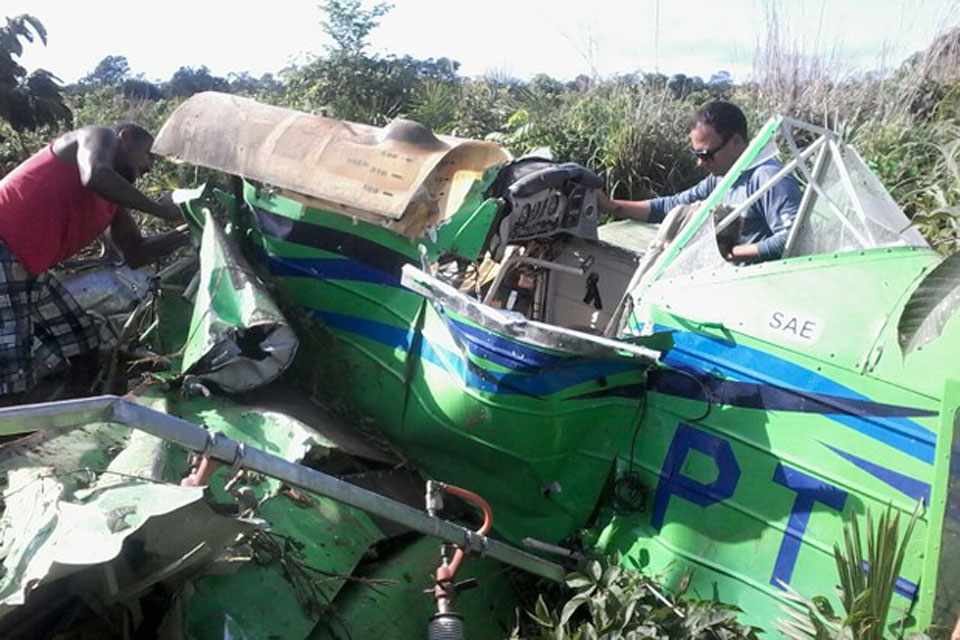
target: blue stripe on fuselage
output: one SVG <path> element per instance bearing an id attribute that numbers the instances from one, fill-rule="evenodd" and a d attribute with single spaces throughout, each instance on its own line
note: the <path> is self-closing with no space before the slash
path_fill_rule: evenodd
<path id="1" fill-rule="evenodd" d="M 613 360 L 583 360 L 550 354 L 479 328 L 450 319 L 449 327 L 473 354 L 513 370 L 507 373 L 493 372 L 469 365 L 454 353 L 438 351 L 426 341 L 422 350 L 425 359 L 454 373 L 469 386 L 492 393 L 518 393 L 536 396 L 548 395 L 587 381 L 631 369 L 635 364 Z M 869 398 L 822 375 L 762 351 L 694 333 L 657 325 L 656 331 L 668 331 L 673 334 L 674 346 L 662 356 L 662 361 L 670 366 L 716 377 L 780 388 L 802 395 L 806 392 L 870 403 Z M 822 412 L 827 418 L 932 465 L 937 436 L 932 431 L 909 418 L 855 411 L 838 402 L 837 413 Z M 275 275 L 368 282 L 388 286 L 399 286 L 399 278 L 352 259 L 283 258 L 271 256 L 268 264 Z M 408 332 L 387 325 L 344 315 L 349 321 L 339 322 L 325 312 L 320 314 L 331 326 L 365 335 L 386 344 L 384 332 Z M 935 415 L 935 412 L 906 408 L 913 415 Z M 395 345 L 408 350 L 410 341 Z"/>
<path id="2" fill-rule="evenodd" d="M 924 500 L 924 504 L 929 504 L 931 489 L 930 485 L 883 466 L 849 453 L 825 443 L 821 443 L 835 453 L 876 478 L 907 496 L 916 500 Z"/>
<path id="3" fill-rule="evenodd" d="M 861 401 L 872 402 L 868 397 L 815 372 L 763 351 L 726 341 L 664 326 L 656 325 L 656 332 L 671 332 L 674 346 L 662 355 L 661 361 L 675 368 L 694 371 L 701 374 L 752 383 L 761 382 L 765 384 L 786 389 L 799 394 L 809 391 L 822 396 L 833 396 Z M 846 413 L 839 407 L 837 413 L 822 413 L 825 417 L 920 460 L 932 465 L 936 444 L 936 433 L 918 423 L 905 417 L 881 417 L 864 413 Z M 936 412 L 914 408 L 913 415 L 934 416 Z"/>
<path id="4" fill-rule="evenodd" d="M 639 369 L 637 362 L 626 359 L 585 358 L 581 357 L 548 353 L 476 326 L 467 324 L 448 317 L 448 325 L 457 340 L 468 349 L 471 354 L 507 368 L 518 373 L 549 373 L 558 380 L 565 379 L 569 383 L 561 385 L 564 388 L 590 380 Z"/>
<path id="5" fill-rule="evenodd" d="M 442 368 L 453 374 L 467 386 L 489 393 L 526 395 L 536 397 L 548 396 L 574 386 L 595 380 L 608 374 L 636 369 L 640 366 L 636 363 L 571 358 L 569 364 L 561 362 L 549 370 L 527 370 L 520 372 L 496 372 L 471 364 L 462 356 L 424 339 L 421 343 L 419 356 L 424 360 Z M 413 330 L 400 328 L 387 324 L 346 314 L 327 311 L 312 310 L 313 314 L 332 328 L 356 334 L 389 346 L 409 351 L 413 342 Z M 525 350 L 531 347 L 521 345 Z"/>

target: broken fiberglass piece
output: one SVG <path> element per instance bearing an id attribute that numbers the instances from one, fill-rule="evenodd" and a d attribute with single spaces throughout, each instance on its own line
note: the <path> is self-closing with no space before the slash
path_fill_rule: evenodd
<path id="1" fill-rule="evenodd" d="M 250 640 L 265 640 L 272 637 L 306 638 L 325 614 L 319 610 L 333 601 L 371 545 L 383 539 L 383 533 L 366 513 L 320 495 L 305 495 L 298 501 L 292 499 L 279 480 L 245 473 L 233 490 L 246 491 L 256 500 L 256 516 L 268 523 L 269 529 L 248 539 L 257 561 L 242 563 L 230 574 L 214 572 L 192 579 L 192 595 L 183 602 L 180 622 L 187 640 L 217 640 L 225 628 Z M 239 441 L 296 462 L 302 460 L 310 450 L 329 451 L 338 448 L 334 442 L 292 416 L 261 405 L 241 405 L 221 396 L 195 397 L 175 403 L 175 413 Z M 225 487 L 234 471 L 224 465 L 210 477 L 209 491 L 216 502 L 228 503 L 233 500 Z"/>

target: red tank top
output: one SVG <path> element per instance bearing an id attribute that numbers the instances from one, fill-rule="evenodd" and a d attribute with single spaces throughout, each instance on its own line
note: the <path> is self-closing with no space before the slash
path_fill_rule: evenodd
<path id="1" fill-rule="evenodd" d="M 83 186 L 80 179 L 78 166 L 61 160 L 55 155 L 51 144 L 39 151 L 0 180 L 0 239 L 32 275 L 37 275 L 73 255 L 91 242 L 109 226 L 119 207 Z"/>

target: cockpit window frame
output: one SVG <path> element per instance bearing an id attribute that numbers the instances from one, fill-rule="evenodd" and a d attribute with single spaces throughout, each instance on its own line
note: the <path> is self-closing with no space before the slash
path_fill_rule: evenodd
<path id="1" fill-rule="evenodd" d="M 715 211 L 743 173 L 764 157 L 775 155 L 778 140 L 786 147 L 787 157 L 781 170 L 748 199 L 735 207 L 716 224 L 718 234 L 735 222 L 741 215 L 779 181 L 792 174 L 801 179 L 804 187 L 797 215 L 792 226 L 783 257 L 793 257 L 798 237 L 817 201 L 824 204 L 861 246 L 860 250 L 891 245 L 864 234 L 849 222 L 840 204 L 832 199 L 821 187 L 820 183 L 824 169 L 830 163 L 839 173 L 845 198 L 851 203 L 860 222 L 865 227 L 870 214 L 865 208 L 854 186 L 843 156 L 844 152 L 856 154 L 855 150 L 842 142 L 837 134 L 827 129 L 782 116 L 774 116 L 764 126 L 735 164 L 727 173 L 673 243 L 647 271 L 638 283 L 640 287 L 660 279 Z M 897 206 L 896 211 L 902 216 L 903 228 L 895 230 L 903 236 L 903 244 L 917 246 L 923 242 L 915 233 L 909 234 L 911 223 Z M 797 142 L 797 130 L 814 139 L 802 149 Z M 813 157 L 813 169 L 806 165 Z"/>
<path id="2" fill-rule="evenodd" d="M 622 309 L 615 316 L 621 324 L 627 307 L 634 308 L 650 287 L 661 278 L 678 276 L 674 264 L 697 236 L 704 224 L 711 222 L 727 194 L 736 184 L 742 174 L 762 159 L 776 155 L 784 155 L 784 166 L 765 184 L 745 201 L 737 205 L 715 224 L 717 233 L 721 233 L 779 181 L 792 174 L 800 180 L 803 188 L 800 204 L 789 234 L 783 255 L 783 259 L 815 253 L 796 254 L 795 249 L 812 211 L 829 212 L 860 246 L 857 251 L 878 247 L 901 246 L 930 247 L 852 147 L 845 144 L 836 132 L 780 115 L 768 120 L 738 159 L 669 246 L 642 261 L 621 302 Z M 874 215 L 864 207 L 847 167 L 844 153 L 851 160 L 859 178 L 865 170 L 873 183 L 867 182 L 867 188 L 882 194 L 884 216 Z M 827 168 L 837 173 L 845 202 L 836 202 L 821 185 Z M 899 237 L 899 242 L 879 239 L 872 234 L 867 219 Z M 611 323 L 607 331 L 616 333 L 623 325 Z M 901 222 L 897 217 L 902 217 L 902 226 L 895 229 L 889 227 L 890 221 Z M 811 142 L 801 149 L 798 143 L 798 135 Z M 847 210 L 858 219 L 851 222 L 841 205 L 848 205 Z M 812 160 L 813 168 L 807 165 Z M 861 178 L 858 183 L 864 188 Z"/>

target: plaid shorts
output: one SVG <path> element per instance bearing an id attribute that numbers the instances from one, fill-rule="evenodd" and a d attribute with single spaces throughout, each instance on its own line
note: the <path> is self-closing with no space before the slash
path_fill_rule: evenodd
<path id="1" fill-rule="evenodd" d="M 39 379 L 66 366 L 67 359 L 96 349 L 101 345 L 100 328 L 52 275 L 45 273 L 35 277 L 30 275 L 12 253 L 0 241 L 0 395 L 23 392 L 31 389 Z"/>

